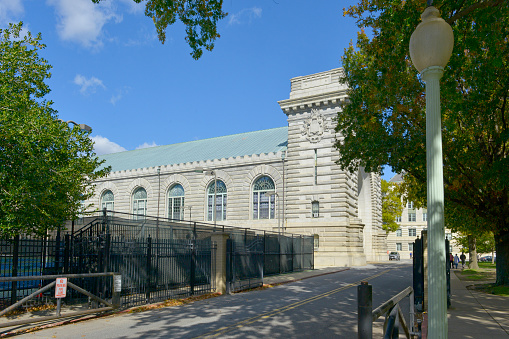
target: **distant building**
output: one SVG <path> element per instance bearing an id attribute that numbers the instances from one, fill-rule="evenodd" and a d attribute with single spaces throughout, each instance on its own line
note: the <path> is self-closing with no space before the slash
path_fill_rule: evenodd
<path id="1" fill-rule="evenodd" d="M 400 227 L 397 231 L 389 233 L 387 239 L 388 250 L 400 252 L 401 258 L 410 259 L 410 255 L 413 251 L 413 244 L 416 238 L 421 236 L 421 231 L 427 229 L 427 209 L 425 208 L 419 209 L 415 208 L 413 202 L 408 202 L 404 208 L 401 216 L 396 220 Z M 450 240 L 450 251 L 455 254 L 457 253 L 461 253 L 461 248 L 457 246 L 455 242 L 452 238 L 453 234 L 450 230 L 446 229 L 445 232 L 445 237 Z M 389 181 L 392 183 L 401 183 L 403 180 L 401 175 L 397 174 Z"/>
<path id="2" fill-rule="evenodd" d="M 284 232 L 315 236 L 315 266 L 342 266 L 363 265 L 370 260 L 386 259 L 386 233 L 381 226 L 381 179 L 379 174 L 365 173 L 362 169 L 353 174 L 341 170 L 335 163 L 340 157 L 333 145 L 342 136 L 334 131 L 334 120 L 347 96 L 345 86 L 338 82 L 344 70 L 334 69 L 329 71 L 291 79 L 290 98 L 278 102 L 288 119 L 288 126 L 271 129 L 111 154 L 102 156 L 113 169 L 108 177 L 96 181 L 96 194 L 88 201 L 97 209 L 105 207 L 114 211 L 206 222 L 213 222 L 215 207 L 217 224 L 277 231 L 279 218 Z M 197 173 L 196 169 L 204 169 L 206 173 Z"/>

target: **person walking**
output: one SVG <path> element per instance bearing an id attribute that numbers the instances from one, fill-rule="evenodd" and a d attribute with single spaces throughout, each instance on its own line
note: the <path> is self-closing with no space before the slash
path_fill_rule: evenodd
<path id="1" fill-rule="evenodd" d="M 462 268 L 464 268 L 466 257 L 464 253 L 462 251 L 462 253 L 460 257 L 461 262 L 462 264 Z"/>
<path id="2" fill-rule="evenodd" d="M 458 267 L 458 265 L 460 260 L 457 254 L 454 256 L 454 263 L 456 270 Z"/>
<path id="3" fill-rule="evenodd" d="M 454 257 L 452 253 L 449 253 L 449 257 L 450 267 L 452 270 L 454 262 Z"/>

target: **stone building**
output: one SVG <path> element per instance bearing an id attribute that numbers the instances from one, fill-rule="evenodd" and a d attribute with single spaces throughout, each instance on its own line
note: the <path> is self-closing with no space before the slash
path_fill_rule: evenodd
<path id="1" fill-rule="evenodd" d="M 408 202 L 404 208 L 401 216 L 396 220 L 400 227 L 396 232 L 389 232 L 387 239 L 388 251 L 395 251 L 399 252 L 402 259 L 410 259 L 410 255 L 413 251 L 413 244 L 417 237 L 420 237 L 423 230 L 427 230 L 427 208 L 416 209 L 413 202 Z M 455 254 L 458 253 L 458 256 L 461 252 L 461 249 L 453 239 L 453 232 L 447 229 L 446 228 L 445 233 L 446 238 L 450 240 L 449 251 Z M 402 176 L 398 174 L 389 180 L 392 183 L 399 183 L 403 181 Z"/>
<path id="2" fill-rule="evenodd" d="M 342 137 L 334 131 L 334 120 L 347 96 L 345 86 L 338 82 L 344 70 L 334 69 L 329 71 L 291 79 L 290 98 L 278 102 L 287 119 L 289 126 L 111 154 L 102 156 L 113 169 L 107 177 L 96 181 L 96 194 L 87 202 L 95 208 L 107 208 L 115 211 L 214 223 L 214 195 L 215 199 L 215 219 L 218 224 L 315 236 L 315 267 L 364 265 L 367 260 L 386 259 L 386 234 L 381 227 L 381 199 L 379 174 L 365 173 L 362 169 L 353 174 L 341 170 L 335 162 L 340 156 L 332 144 Z"/>

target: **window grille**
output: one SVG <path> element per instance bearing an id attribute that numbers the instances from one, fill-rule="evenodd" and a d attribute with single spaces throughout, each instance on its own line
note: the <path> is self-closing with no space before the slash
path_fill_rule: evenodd
<path id="1" fill-rule="evenodd" d="M 207 195 L 208 193 L 208 200 L 207 209 L 208 221 L 213 221 L 214 219 L 213 210 L 213 206 L 214 194 L 216 194 L 215 208 L 216 210 L 216 220 L 221 221 L 226 220 L 227 202 L 227 189 L 225 184 L 222 180 L 217 180 L 217 190 L 215 190 L 215 183 L 214 181 L 209 185 Z"/>
<path id="2" fill-rule="evenodd" d="M 106 190 L 108 191 L 104 192 L 101 198 L 101 209 L 107 208 L 106 209 L 109 211 L 113 211 L 114 209 L 114 195 L 111 190 Z"/>
<path id="3" fill-rule="evenodd" d="M 178 220 L 184 220 L 184 201 L 185 193 L 183 187 L 179 184 L 174 184 L 168 192 L 168 218 Z"/>
<path id="4" fill-rule="evenodd" d="M 263 176 L 256 180 L 253 186 L 253 219 L 275 219 L 275 195 L 269 196 L 271 197 L 266 196 L 266 193 L 275 191 L 275 186 L 273 180 L 267 176 Z"/>
<path id="5" fill-rule="evenodd" d="M 147 209 L 147 193 L 145 189 L 141 187 L 139 187 L 135 191 L 134 190 L 132 202 L 133 200 L 133 219 L 136 220 L 143 220 L 145 215 L 146 215 Z"/>

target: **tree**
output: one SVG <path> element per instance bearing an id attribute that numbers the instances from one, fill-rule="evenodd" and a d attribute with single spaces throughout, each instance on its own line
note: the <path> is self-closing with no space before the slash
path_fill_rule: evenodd
<path id="1" fill-rule="evenodd" d="M 203 48 L 211 52 L 214 47 L 214 41 L 221 36 L 217 31 L 217 22 L 227 16 L 227 13 L 223 12 L 222 7 L 223 0 L 174 0 L 170 1 L 166 0 L 147 0 L 144 14 L 152 19 L 156 28 L 159 40 L 164 43 L 166 39 L 166 30 L 168 26 L 173 24 L 179 19 L 186 27 L 186 41 L 192 49 L 191 56 L 197 60 L 203 55 Z M 104 0 L 91 0 L 96 4 Z M 142 0 L 132 0 L 136 3 L 142 2 Z"/>
<path id="2" fill-rule="evenodd" d="M 497 252 L 497 284 L 509 284 L 509 81 L 509 2 L 497 0 L 485 1 L 466 0 L 462 1 L 435 1 L 433 5 L 440 10 L 443 18 L 451 24 L 455 38 L 453 54 L 445 70 L 441 83 L 442 127 L 444 163 L 444 185 L 446 204 L 446 227 L 481 232 L 493 231 Z M 357 6 L 350 7 L 344 14 L 356 18 L 360 29 L 356 45 L 351 44 L 345 51 L 343 62 L 345 72 L 344 83 L 349 85 L 349 102 L 338 116 L 336 131 L 342 134 L 336 145 L 342 155 L 339 164 L 343 169 L 354 170 L 361 165 L 368 171 L 379 171 L 388 164 L 397 173 L 406 172 L 415 184 L 414 191 L 426 193 L 425 109 L 424 82 L 411 63 L 409 55 L 409 40 L 426 5 L 423 0 L 391 1 L 361 0 Z M 475 215 L 478 223 L 465 220 Z"/>
<path id="3" fill-rule="evenodd" d="M 92 140 L 88 137 L 89 132 L 82 131 L 77 127 L 69 128 L 67 124 L 57 120 L 57 112 L 51 108 L 52 102 L 42 99 L 50 90 L 45 81 L 50 75 L 49 71 L 51 67 L 45 59 L 39 57 L 38 51 L 46 47 L 41 42 L 40 34 L 34 38 L 29 31 L 26 36 L 20 38 L 22 24 L 10 24 L 8 29 L 0 30 L 0 231 L 0 236 L 7 237 L 19 234 L 44 234 L 48 230 L 61 226 L 64 220 L 73 219 L 83 210 L 82 201 L 90 197 L 93 192 L 90 182 L 109 173 L 109 168 L 98 169 L 102 163 L 94 154 Z"/>
<path id="4" fill-rule="evenodd" d="M 402 203 L 401 196 L 398 189 L 398 185 L 393 183 L 388 182 L 382 178 L 381 186 L 382 200 L 382 227 L 385 231 L 389 232 L 393 232 L 397 230 L 399 226 L 396 221 L 396 218 L 401 216 L 404 207 Z"/>

